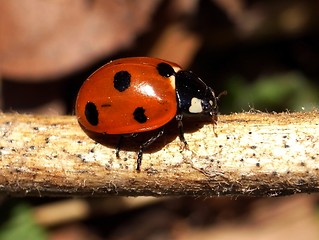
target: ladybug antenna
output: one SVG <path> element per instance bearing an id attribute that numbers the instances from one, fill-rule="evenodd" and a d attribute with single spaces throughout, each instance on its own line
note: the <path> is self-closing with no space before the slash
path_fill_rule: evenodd
<path id="1" fill-rule="evenodd" d="M 226 90 L 220 93 L 219 94 L 216 98 L 216 99 L 218 102 L 221 96 L 226 96 L 227 95 L 227 91 Z"/>

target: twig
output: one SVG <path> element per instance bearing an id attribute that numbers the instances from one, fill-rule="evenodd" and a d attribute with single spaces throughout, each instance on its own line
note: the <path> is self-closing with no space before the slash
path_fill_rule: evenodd
<path id="1" fill-rule="evenodd" d="M 214 135 L 213 124 L 207 124 L 193 132 L 185 134 L 190 149 L 181 151 L 181 144 L 174 131 L 167 131 L 164 137 L 148 152 L 144 153 L 141 172 L 136 172 L 136 150 L 122 150 L 120 159 L 115 158 L 115 149 L 97 143 L 86 136 L 79 126 L 74 116 L 63 116 L 55 117 L 12 114 L 0 114 L 0 192 L 16 196 L 30 195 L 35 196 L 100 196 L 113 195 L 136 196 L 144 195 L 157 196 L 172 195 L 213 196 L 220 195 L 273 196 L 317 192 L 319 188 L 319 113 L 315 111 L 310 113 L 283 113 L 277 114 L 255 113 L 245 113 L 220 116 L 215 130 L 218 136 Z"/>

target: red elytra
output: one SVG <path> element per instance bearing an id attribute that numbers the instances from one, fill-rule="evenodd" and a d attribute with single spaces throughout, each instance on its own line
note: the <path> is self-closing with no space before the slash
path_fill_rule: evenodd
<path id="1" fill-rule="evenodd" d="M 76 113 L 79 123 L 87 130 L 98 133 L 113 134 L 126 134 L 143 132 L 156 129 L 164 125 L 176 116 L 177 108 L 177 104 L 175 88 L 175 83 L 169 78 L 159 75 L 157 69 L 157 64 L 165 62 L 177 70 L 182 69 L 176 64 L 158 59 L 154 58 L 149 58 L 139 57 L 137 58 L 126 58 L 113 61 L 103 66 L 93 73 L 83 84 L 78 94 L 76 105 Z M 130 73 L 130 83 L 126 90 L 120 91 L 114 87 L 114 79 L 116 74 L 124 71 Z M 140 111 L 146 110 L 143 114 L 147 117 L 147 121 L 135 121 L 133 114 L 135 110 L 143 107 Z M 95 118 L 96 121 L 90 122 L 90 118 Z"/>

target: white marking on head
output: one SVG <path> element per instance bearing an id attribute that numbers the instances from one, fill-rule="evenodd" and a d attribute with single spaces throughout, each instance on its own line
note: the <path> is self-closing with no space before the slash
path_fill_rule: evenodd
<path id="1" fill-rule="evenodd" d="M 191 106 L 189 108 L 189 112 L 192 113 L 199 113 L 203 112 L 202 103 L 201 105 L 201 100 L 197 98 L 193 97 L 195 98 L 192 98 L 191 102 Z"/>

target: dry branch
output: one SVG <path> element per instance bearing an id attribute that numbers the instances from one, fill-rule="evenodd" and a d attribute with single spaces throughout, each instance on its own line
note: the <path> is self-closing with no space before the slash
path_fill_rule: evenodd
<path id="1" fill-rule="evenodd" d="M 168 131 L 164 138 L 154 144 L 158 146 L 156 150 L 144 154 L 141 172 L 135 172 L 136 154 L 135 150 L 121 151 L 121 159 L 116 159 L 114 148 L 101 145 L 87 137 L 78 125 L 75 116 L 63 116 L 55 117 L 12 114 L 0 114 L 0 192 L 16 196 L 32 195 L 37 196 L 99 196 L 114 195 L 135 196 L 146 195 L 157 196 L 172 195 L 213 196 L 219 195 L 274 196 L 305 192 L 319 192 L 319 113 L 315 111 L 310 113 L 283 113 L 279 114 L 247 113 L 220 116 L 215 130 L 218 136 L 214 136 L 212 123 L 205 125 L 197 131 L 185 134 L 190 149 L 181 151 L 181 144 L 173 131 Z"/>

